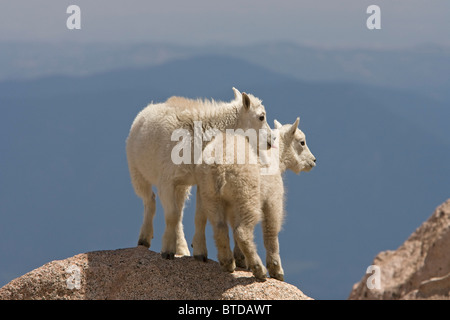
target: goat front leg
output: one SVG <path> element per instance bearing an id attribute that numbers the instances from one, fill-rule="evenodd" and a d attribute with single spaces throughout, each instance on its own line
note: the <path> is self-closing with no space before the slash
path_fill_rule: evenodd
<path id="1" fill-rule="evenodd" d="M 265 280 L 267 271 L 262 262 L 258 254 L 256 249 L 256 245 L 254 242 L 254 228 L 256 223 L 250 222 L 251 221 L 240 220 L 235 224 L 233 236 L 236 241 L 240 249 L 244 255 L 247 263 L 248 268 L 252 271 L 253 275 L 259 280 Z M 259 215 L 257 213 L 253 216 L 257 217 Z"/>
<path id="2" fill-rule="evenodd" d="M 281 281 L 285 280 L 284 279 L 284 272 L 282 268 L 280 255 L 279 250 L 279 242 L 278 235 L 280 231 L 283 214 L 282 204 L 281 205 L 269 205 L 263 207 L 263 218 L 262 225 L 264 245 L 266 250 L 266 265 L 268 270 L 271 277 Z"/>
<path id="3" fill-rule="evenodd" d="M 208 218 L 212 226 L 214 235 L 215 242 L 217 250 L 218 258 L 220 264 L 223 270 L 232 273 L 235 269 L 235 264 L 232 252 L 230 246 L 230 241 L 228 231 L 228 226 L 223 205 L 220 200 L 216 200 L 208 199 L 202 197 L 201 201 L 202 207 Z"/>
<path id="4" fill-rule="evenodd" d="M 248 269 L 248 267 L 245 260 L 245 257 L 240 248 L 235 238 L 234 241 L 234 246 L 233 253 L 236 265 L 236 266 L 241 268 Z"/>

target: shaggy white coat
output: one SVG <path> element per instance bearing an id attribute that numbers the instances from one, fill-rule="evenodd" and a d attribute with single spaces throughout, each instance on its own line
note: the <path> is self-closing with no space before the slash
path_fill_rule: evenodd
<path id="1" fill-rule="evenodd" d="M 132 184 L 137 195 L 142 199 L 144 206 L 144 217 L 139 237 L 138 244 L 150 247 L 153 236 L 153 220 L 156 208 L 155 195 L 152 190 L 152 185 L 157 188 L 158 195 L 164 210 L 166 226 L 162 241 L 162 255 L 166 258 L 173 258 L 175 254 L 180 255 L 190 255 L 183 231 L 182 221 L 183 209 L 185 201 L 189 195 L 190 187 L 196 183 L 194 176 L 195 164 L 174 164 L 171 157 L 172 150 L 180 142 L 171 140 L 172 133 L 178 129 L 187 129 L 193 138 L 194 121 L 202 121 L 202 131 L 213 128 L 223 131 L 227 129 L 241 129 L 245 130 L 249 128 L 270 130 L 266 120 L 264 107 L 259 99 L 250 94 L 241 93 L 233 87 L 235 98 L 230 102 L 220 102 L 204 100 L 194 100 L 181 97 L 173 97 L 162 103 L 150 104 L 139 113 L 132 124 L 126 143 L 127 160 Z"/>
<path id="2" fill-rule="evenodd" d="M 282 225 L 284 214 L 284 189 L 282 174 L 288 169 L 298 173 L 311 170 L 315 165 L 316 159 L 307 146 L 304 133 L 298 129 L 299 117 L 294 124 L 283 126 L 275 120 L 275 129 L 279 130 L 279 163 L 278 170 L 272 175 L 261 175 L 261 166 L 257 164 L 250 164 L 256 155 L 255 150 L 247 143 L 247 147 L 251 152 L 247 155 L 246 164 L 225 163 L 209 165 L 203 164 L 196 167 L 197 186 L 198 184 L 195 223 L 195 233 L 193 241 L 194 257 L 199 260 L 207 261 L 207 252 L 205 234 L 206 222 L 208 218 L 214 230 L 214 236 L 218 252 L 218 259 L 224 271 L 233 272 L 236 265 L 249 268 L 257 278 L 262 279 L 266 278 L 266 271 L 257 252 L 253 237 L 255 225 L 262 220 L 263 235 L 266 252 L 266 263 L 270 276 L 280 280 L 284 280 L 284 272 L 281 265 L 278 236 Z M 235 242 L 234 258 L 230 248 L 227 223 L 231 225 Z M 248 141 L 245 137 L 238 135 L 224 135 L 224 140 L 230 139 L 243 142 Z M 232 144 L 226 144 L 217 138 L 208 145 L 221 143 L 225 146 L 223 155 L 217 155 L 225 158 L 226 153 Z M 265 152 L 275 152 L 273 149 Z"/>

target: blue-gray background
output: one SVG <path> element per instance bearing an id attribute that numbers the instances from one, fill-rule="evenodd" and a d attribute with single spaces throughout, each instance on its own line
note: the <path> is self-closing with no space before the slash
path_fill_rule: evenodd
<path id="1" fill-rule="evenodd" d="M 300 127 L 307 134 L 308 144 L 318 160 L 316 169 L 298 176 L 289 171 L 285 177 L 287 192 L 287 219 L 280 238 L 286 280 L 316 299 L 345 299 L 379 251 L 396 249 L 450 194 L 450 26 L 448 1 L 434 1 L 432 6 L 424 1 L 282 1 L 171 1 L 154 3 L 147 1 L 19 1 L 0 3 L 0 286 L 47 262 L 83 252 L 135 246 L 142 218 L 142 204 L 134 194 L 129 179 L 125 153 L 125 141 L 130 125 L 138 111 L 151 101 L 162 101 L 172 95 L 213 98 L 226 101 L 232 99 L 232 86 L 262 98 L 270 121 L 293 122 L 297 116 L 301 117 Z M 366 29 L 367 7 L 377 3 L 381 8 L 381 30 Z M 81 30 L 68 30 L 66 9 L 72 3 L 81 7 Z M 188 240 L 192 239 L 195 202 L 195 189 L 185 211 L 184 225 Z M 158 205 L 152 250 L 159 251 L 164 224 L 162 209 Z M 210 258 L 216 259 L 211 233 L 208 229 Z M 257 229 L 258 247 L 261 255 L 266 254 Z"/>

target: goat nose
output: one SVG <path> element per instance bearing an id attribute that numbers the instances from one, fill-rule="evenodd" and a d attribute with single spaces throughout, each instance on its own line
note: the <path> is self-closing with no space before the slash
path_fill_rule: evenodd
<path id="1" fill-rule="evenodd" d="M 316 162 L 316 158 L 314 158 L 313 161 Z"/>

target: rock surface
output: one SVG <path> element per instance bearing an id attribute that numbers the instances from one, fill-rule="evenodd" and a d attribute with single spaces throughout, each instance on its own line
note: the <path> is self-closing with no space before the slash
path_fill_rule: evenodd
<path id="1" fill-rule="evenodd" d="M 450 199 L 437 208 L 430 218 L 419 227 L 397 250 L 381 252 L 375 258 L 372 264 L 380 267 L 380 289 L 368 289 L 367 280 L 372 274 L 366 274 L 359 283 L 355 284 L 349 298 L 350 299 L 450 299 Z"/>
<path id="2" fill-rule="evenodd" d="M 231 274 L 222 271 L 218 263 L 210 260 L 206 263 L 197 261 L 190 257 L 180 257 L 173 260 L 163 260 L 159 253 L 153 252 L 142 246 L 138 247 L 105 251 L 97 251 L 80 254 L 64 260 L 52 261 L 12 281 L 0 289 L 0 299 L 67 299 L 76 300 L 121 299 L 125 300 L 134 299 L 162 299 L 179 300 L 216 299 L 233 300 L 237 299 L 248 300 L 258 299 L 277 300 L 307 300 L 311 299 L 293 285 L 270 278 L 263 282 L 258 282 L 249 271 L 237 270 Z"/>

